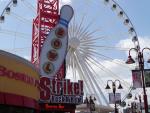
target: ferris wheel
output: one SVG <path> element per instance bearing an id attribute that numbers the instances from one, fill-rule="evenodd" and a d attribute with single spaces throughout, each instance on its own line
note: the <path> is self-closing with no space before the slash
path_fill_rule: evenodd
<path id="1" fill-rule="evenodd" d="M 108 80 L 114 80 L 119 79 L 123 87 L 124 96 L 131 87 L 131 70 L 135 68 L 135 65 L 130 66 L 125 64 L 126 59 L 128 50 L 132 47 L 139 49 L 140 48 L 139 43 L 136 32 L 132 23 L 127 15 L 117 2 L 113 0 L 60 0 L 60 7 L 65 4 L 68 4 L 72 6 L 74 10 L 74 15 L 69 26 L 68 32 L 69 38 L 68 50 L 66 58 L 66 63 L 67 73 L 66 77 L 74 81 L 81 79 L 84 81 L 84 89 L 85 95 L 94 95 L 97 99 L 98 103 L 101 104 L 108 105 L 108 96 L 105 90 L 106 85 Z M 25 58 L 29 60 L 31 59 L 32 31 L 32 21 L 36 16 L 36 10 L 37 0 L 8 0 L 0 2 L 4 6 L 0 9 L 1 13 L 0 18 L 0 34 L 1 40 L 0 49 L 7 51 Z"/>

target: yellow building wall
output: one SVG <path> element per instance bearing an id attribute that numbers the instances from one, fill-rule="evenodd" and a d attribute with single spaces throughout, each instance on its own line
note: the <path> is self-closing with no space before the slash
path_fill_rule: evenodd
<path id="1" fill-rule="evenodd" d="M 38 89 L 37 85 L 31 84 L 27 84 L 29 83 L 22 81 L 24 80 L 17 80 L 14 78 L 9 77 L 5 74 L 0 74 L 0 92 L 8 93 L 13 94 L 19 95 L 27 97 L 38 100 L 39 98 L 39 87 Z M 1 52 L 0 50 L 0 67 L 5 67 L 7 71 L 13 71 L 15 73 L 20 73 L 26 76 L 28 76 L 32 78 L 37 81 L 39 81 L 39 75 L 37 71 L 31 63 L 24 59 L 9 53 L 3 51 Z"/>

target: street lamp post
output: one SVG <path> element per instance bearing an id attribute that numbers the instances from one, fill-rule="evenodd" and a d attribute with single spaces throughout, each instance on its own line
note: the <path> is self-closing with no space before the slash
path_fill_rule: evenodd
<path id="1" fill-rule="evenodd" d="M 115 108 L 115 113 L 119 113 L 118 112 L 116 104 L 116 82 L 118 81 L 119 83 L 118 89 L 122 89 L 122 86 L 119 80 L 112 81 L 113 80 L 108 80 L 107 83 L 107 85 L 105 89 L 111 89 L 108 83 L 111 82 L 112 82 L 112 88 L 114 96 Z"/>
<path id="2" fill-rule="evenodd" d="M 143 51 L 146 49 L 150 50 L 150 48 L 143 48 L 142 51 L 139 50 L 135 48 L 131 48 L 129 51 L 129 55 L 127 60 L 126 63 L 129 64 L 135 63 L 135 62 L 131 56 L 130 53 L 131 50 L 136 50 L 138 55 L 138 60 L 139 68 L 141 72 L 142 82 L 143 91 L 144 95 L 143 94 L 144 102 L 145 113 L 148 113 L 148 105 L 147 96 L 145 88 L 145 84 L 144 71 L 144 64 Z M 148 63 L 150 63 L 150 59 L 149 58 Z"/>

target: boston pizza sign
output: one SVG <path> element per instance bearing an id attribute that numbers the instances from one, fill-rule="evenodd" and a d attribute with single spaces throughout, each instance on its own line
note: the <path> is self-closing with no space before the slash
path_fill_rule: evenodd
<path id="1" fill-rule="evenodd" d="M 66 5 L 62 7 L 60 13 L 60 18 L 59 22 L 50 32 L 44 43 L 41 51 L 40 62 L 40 73 L 41 77 L 40 82 L 40 90 L 41 88 L 40 97 L 40 101 L 44 103 L 64 103 L 79 104 L 83 102 L 83 81 L 74 82 L 74 83 L 67 79 L 63 78 L 64 76 L 60 77 L 56 76 L 61 67 L 64 62 L 66 56 L 68 45 L 68 25 L 73 15 L 73 11 L 72 7 Z M 61 70 L 62 73 L 65 70 Z"/>

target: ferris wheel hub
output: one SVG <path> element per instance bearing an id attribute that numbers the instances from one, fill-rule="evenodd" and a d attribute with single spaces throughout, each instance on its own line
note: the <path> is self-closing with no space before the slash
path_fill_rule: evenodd
<path id="1" fill-rule="evenodd" d="M 69 41 L 69 47 L 70 47 L 76 50 L 80 45 L 80 40 L 78 38 L 74 37 L 72 38 L 70 38 Z"/>

